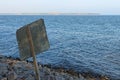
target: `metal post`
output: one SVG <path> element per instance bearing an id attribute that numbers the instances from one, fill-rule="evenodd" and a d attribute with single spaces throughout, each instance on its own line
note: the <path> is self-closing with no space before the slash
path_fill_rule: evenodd
<path id="1" fill-rule="evenodd" d="M 34 48 L 33 41 L 31 36 L 31 32 L 29 27 L 27 27 L 27 34 L 30 46 L 30 49 L 32 54 L 34 66 L 36 75 L 36 79 L 39 80 L 40 80 L 39 70 L 38 65 L 36 59 Z"/>

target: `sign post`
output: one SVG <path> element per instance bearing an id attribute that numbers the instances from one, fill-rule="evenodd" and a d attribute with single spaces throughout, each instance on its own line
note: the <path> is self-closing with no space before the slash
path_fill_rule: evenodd
<path id="1" fill-rule="evenodd" d="M 31 54 L 32 52 L 33 61 L 35 69 L 36 77 L 37 80 L 40 80 L 39 70 L 38 65 L 36 59 L 34 48 L 34 47 L 31 35 L 30 29 L 31 28 L 27 27 L 27 33 L 30 46 Z"/>
<path id="2" fill-rule="evenodd" d="M 35 55 L 45 51 L 48 50 L 49 46 L 50 48 L 49 42 L 48 40 L 45 26 L 44 21 L 45 20 L 42 19 L 38 20 L 29 24 L 24 26 L 17 30 L 16 35 L 19 49 L 20 53 L 20 56 L 21 60 L 26 60 L 28 58 L 33 57 L 33 61 L 36 75 L 36 79 L 39 80 L 40 80 L 40 77 L 38 65 L 36 60 L 36 56 Z"/>

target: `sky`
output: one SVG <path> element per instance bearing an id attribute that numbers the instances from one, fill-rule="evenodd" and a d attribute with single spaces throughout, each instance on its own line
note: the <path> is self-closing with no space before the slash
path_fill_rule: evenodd
<path id="1" fill-rule="evenodd" d="M 99 13 L 101 14 L 120 15 L 120 0 L 0 0 L 0 13 Z"/>

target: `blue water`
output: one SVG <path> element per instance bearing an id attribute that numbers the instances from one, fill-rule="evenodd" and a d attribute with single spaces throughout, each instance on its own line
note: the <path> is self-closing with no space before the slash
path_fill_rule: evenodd
<path id="1" fill-rule="evenodd" d="M 37 55 L 37 60 L 42 64 L 50 64 L 54 67 L 63 67 L 69 69 L 74 69 L 75 71 L 82 72 L 87 72 L 92 71 L 99 74 L 106 75 L 114 79 L 120 79 L 120 16 L 46 16 L 18 16 L 5 16 L 1 15 L 0 18 L 0 54 L 2 55 L 15 57 L 19 57 L 19 52 L 17 43 L 16 38 L 16 30 L 23 26 L 24 25 L 34 21 L 38 19 L 43 18 L 45 21 L 45 23 L 49 40 L 51 46 L 49 50 L 41 54 Z"/>

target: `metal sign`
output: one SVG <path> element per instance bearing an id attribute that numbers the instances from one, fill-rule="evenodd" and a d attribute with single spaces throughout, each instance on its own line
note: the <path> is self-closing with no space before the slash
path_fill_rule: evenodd
<path id="1" fill-rule="evenodd" d="M 35 54 L 38 54 L 44 51 L 48 50 L 49 46 L 50 47 L 46 32 L 45 23 L 44 25 L 44 21 L 45 20 L 41 19 L 39 20 L 38 20 L 30 24 L 24 26 L 17 30 L 16 35 L 18 43 L 20 54 L 21 61 L 22 60 L 24 60 L 30 57 L 32 57 L 32 52 L 31 51 L 29 37 L 33 38 L 32 39 L 32 41 L 34 48 L 33 46 Z M 28 28 L 29 30 L 30 28 L 30 34 L 32 35 L 29 36 Z"/>
<path id="2" fill-rule="evenodd" d="M 37 80 L 40 80 L 39 68 L 38 67 L 35 54 L 37 54 L 46 50 L 50 47 L 47 36 L 45 26 L 44 21 L 45 20 L 41 19 L 39 20 L 38 20 L 30 24 L 26 25 L 21 28 L 17 30 L 16 35 L 18 43 L 20 53 L 20 57 L 23 61 L 24 60 L 30 57 L 33 57 L 33 61 L 35 69 L 36 77 Z"/>

